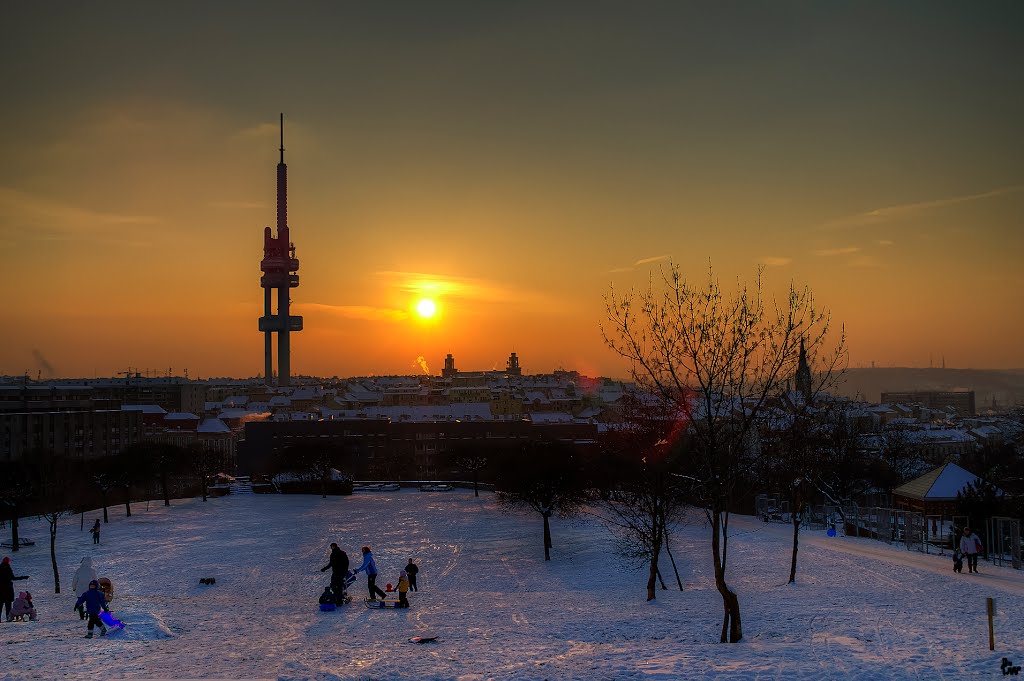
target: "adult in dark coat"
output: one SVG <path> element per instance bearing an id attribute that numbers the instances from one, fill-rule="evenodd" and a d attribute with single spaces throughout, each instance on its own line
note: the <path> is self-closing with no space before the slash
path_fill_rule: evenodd
<path id="1" fill-rule="evenodd" d="M 331 587 L 337 593 L 341 593 L 344 589 L 344 583 L 346 575 L 349 569 L 349 560 L 347 554 L 335 543 L 331 543 L 331 552 L 328 564 L 321 569 L 322 572 L 332 568 Z"/>
<path id="2" fill-rule="evenodd" d="M 29 579 L 27 575 L 23 576 L 15 576 L 12 569 L 9 557 L 4 557 L 0 563 L 0 612 L 9 623 L 11 620 L 11 610 L 14 599 L 13 581 Z"/>

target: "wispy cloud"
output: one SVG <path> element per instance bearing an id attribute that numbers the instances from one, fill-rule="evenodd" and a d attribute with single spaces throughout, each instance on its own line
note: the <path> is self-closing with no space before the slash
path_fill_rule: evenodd
<path id="1" fill-rule="evenodd" d="M 240 130 L 235 134 L 239 137 L 269 137 L 278 135 L 280 129 L 278 122 L 270 123 L 264 122 Z"/>
<path id="2" fill-rule="evenodd" d="M 665 255 L 661 255 L 639 259 L 634 264 L 634 266 L 639 266 L 650 263 L 657 262 L 670 259 L 671 255 L 667 254 Z"/>
<path id="3" fill-rule="evenodd" d="M 886 239 L 881 239 L 883 240 L 878 240 L 877 239 L 876 244 L 880 246 L 886 247 L 894 245 L 894 241 Z"/>
<path id="4" fill-rule="evenodd" d="M 208 205 L 213 208 L 232 209 L 261 209 L 267 206 L 266 202 L 256 201 L 211 201 Z"/>
<path id="5" fill-rule="evenodd" d="M 343 318 L 373 321 L 401 321 L 410 317 L 407 311 L 397 309 L 354 305 L 334 305 L 318 303 L 301 303 L 294 306 L 297 311 L 316 311 L 329 313 Z"/>
<path id="6" fill-rule="evenodd" d="M 780 267 L 788 265 L 792 262 L 792 259 L 788 257 L 770 256 L 765 256 L 760 259 L 760 262 L 769 267 Z"/>
<path id="7" fill-rule="evenodd" d="M 861 251 L 861 247 L 850 246 L 846 247 L 840 247 L 836 248 L 820 249 L 814 252 L 816 256 L 825 257 L 831 257 L 843 255 L 850 255 Z"/>
<path id="8" fill-rule="evenodd" d="M 513 286 L 478 278 L 416 272 L 394 271 L 378 271 L 376 275 L 385 281 L 386 285 L 403 294 L 443 299 L 474 301 L 493 303 L 519 303 L 544 304 L 550 297 L 546 294 L 519 286 Z"/>
<path id="9" fill-rule="evenodd" d="M 98 211 L 57 200 L 32 194 L 8 187 L 0 187 L 0 233 L 4 233 L 9 237 L 30 237 L 35 239 L 66 240 L 87 236 L 91 238 L 113 236 L 122 233 L 137 237 L 134 228 L 142 225 L 152 225 L 161 222 L 160 218 L 149 215 L 135 215 Z"/>
<path id="10" fill-rule="evenodd" d="M 636 260 L 631 266 L 626 266 L 616 267 L 609 270 L 609 273 L 621 273 L 633 271 L 638 267 L 657 262 L 668 260 L 672 257 L 669 253 L 662 255 L 647 257 Z"/>
<path id="11" fill-rule="evenodd" d="M 912 216 L 920 213 L 950 206 L 1024 192 L 1024 184 L 1018 184 L 977 193 L 911 203 L 899 204 L 880 208 L 830 221 L 821 226 L 826 229 L 835 229 L 852 226 L 874 224 Z"/>

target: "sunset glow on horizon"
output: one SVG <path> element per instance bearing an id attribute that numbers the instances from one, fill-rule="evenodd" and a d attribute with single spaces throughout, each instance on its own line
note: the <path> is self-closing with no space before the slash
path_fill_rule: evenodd
<path id="1" fill-rule="evenodd" d="M 791 282 L 808 286 L 848 334 L 851 366 L 924 366 L 941 356 L 949 367 L 1024 368 L 1024 224 L 1024 69 L 1020 69 L 1024 6 L 1013 3 L 741 6 L 670 4 L 425 3 L 312 5 L 284 17 L 275 4 L 189 6 L 171 14 L 125 1 L 51 9 L 27 3 L 8 6 L 1 51 L 7 66 L 0 185 L 0 271 L 7 287 L 0 375 L 110 376 L 131 367 L 165 374 L 254 376 L 262 371 L 260 263 L 264 225 L 274 225 L 279 111 L 285 111 L 289 234 L 301 262 L 302 285 L 291 291 L 292 308 L 305 325 L 291 340 L 293 375 L 408 374 L 417 357 L 436 369 L 450 351 L 464 370 L 500 368 L 514 348 L 528 374 L 564 369 L 624 378 L 628 368 L 602 344 L 605 292 L 645 285 L 672 261 L 697 280 L 712 266 L 724 284 L 755 279 L 761 265 L 767 293 L 781 296 Z"/>

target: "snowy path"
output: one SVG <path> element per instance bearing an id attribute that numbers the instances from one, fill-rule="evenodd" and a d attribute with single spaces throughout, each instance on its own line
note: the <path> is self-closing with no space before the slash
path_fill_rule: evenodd
<path id="1" fill-rule="evenodd" d="M 114 508 L 100 547 L 93 547 L 75 519 L 69 519 L 58 538 L 64 590 L 82 555 L 92 555 L 100 573 L 115 581 L 114 613 L 131 624 L 116 638 L 85 640 L 69 594 L 53 595 L 47 542 L 14 555 L 15 572 L 33 575 L 16 586 L 33 590 L 41 622 L 0 624 L 0 679 L 119 679 L 190 678 L 312 680 L 416 678 L 421 679 L 955 679 L 997 676 L 1000 656 L 1024 657 L 1024 618 L 1013 616 L 1024 604 L 1024 573 L 983 565 L 981 576 L 953 575 L 948 558 L 920 555 L 866 540 L 826 538 L 822 533 L 803 533 L 797 585 L 787 585 L 790 537 L 788 527 L 734 518 L 729 580 L 742 599 L 745 640 L 737 645 L 716 644 L 722 603 L 714 589 L 706 529 L 698 521 L 676 531 L 672 544 L 686 590 L 659 591 L 657 602 L 644 602 L 644 574 L 614 556 L 608 533 L 591 519 L 553 522 L 554 560 L 544 562 L 539 517 L 500 514 L 489 495 L 475 499 L 470 492 L 430 493 L 405 491 L 338 498 L 255 496 L 176 502 L 170 509 L 154 505 L 127 520 Z M 411 594 L 411 609 L 374 611 L 361 607 L 365 578 L 352 587 L 355 602 L 332 613 L 319 613 L 315 600 L 329 578 L 318 570 L 326 563 L 329 541 L 337 541 L 355 562 L 361 544 L 372 544 L 381 572 L 379 583 L 393 582 L 410 556 L 421 566 L 420 592 Z M 997 651 L 988 652 L 984 597 L 997 599 Z M 22 533 L 38 541 L 45 537 L 45 526 L 27 520 Z M 414 645 L 406 640 L 414 635 L 440 635 L 440 644 Z M 212 588 L 197 585 L 207 575 L 218 579 Z M 674 583 L 667 560 L 661 567 L 668 583 Z"/>

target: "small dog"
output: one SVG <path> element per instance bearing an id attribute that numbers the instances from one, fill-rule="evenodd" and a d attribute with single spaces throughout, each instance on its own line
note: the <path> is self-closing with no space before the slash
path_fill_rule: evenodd
<path id="1" fill-rule="evenodd" d="M 958 573 L 962 573 L 963 563 L 963 555 L 958 548 L 953 552 L 953 566 L 954 572 Z"/>
<path id="2" fill-rule="evenodd" d="M 201 578 L 199 581 L 200 584 L 207 585 L 212 585 L 216 583 L 216 582 L 215 578 Z"/>

